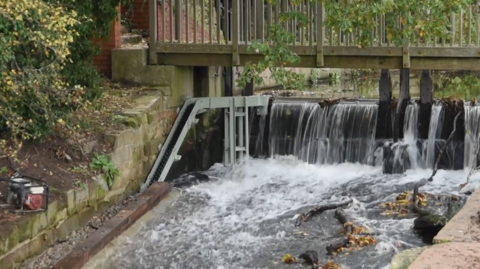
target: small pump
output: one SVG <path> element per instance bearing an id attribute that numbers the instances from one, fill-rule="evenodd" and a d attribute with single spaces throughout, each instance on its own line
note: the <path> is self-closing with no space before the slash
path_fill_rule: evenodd
<path id="1" fill-rule="evenodd" d="M 0 181 L 4 181 L 9 182 L 7 200 L 7 204 L 16 208 L 17 209 L 12 211 L 16 213 L 33 212 L 42 212 L 47 210 L 48 206 L 48 197 L 49 191 L 48 184 L 43 180 L 23 175 L 17 172 L 16 172 L 8 179 L 0 178 Z"/>

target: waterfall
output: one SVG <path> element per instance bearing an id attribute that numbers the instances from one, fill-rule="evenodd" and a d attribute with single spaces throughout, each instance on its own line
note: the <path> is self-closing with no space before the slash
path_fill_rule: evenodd
<path id="1" fill-rule="evenodd" d="M 480 106 L 475 106 L 465 105 L 465 135 L 464 158 L 464 165 L 465 169 L 470 170 L 476 163 L 476 154 L 478 150 L 478 143 L 480 135 Z"/>
<path id="2" fill-rule="evenodd" d="M 428 140 L 426 142 L 425 149 L 426 151 L 425 168 L 433 169 L 435 162 L 435 157 L 436 141 L 440 138 L 442 129 L 443 121 L 443 108 L 441 103 L 437 103 L 432 106 L 428 136 Z"/>
<path id="3" fill-rule="evenodd" d="M 271 110 L 270 127 L 270 155 L 294 155 L 299 159 L 311 163 L 328 164 L 345 162 L 373 164 L 373 152 L 378 106 L 374 104 L 338 104 L 322 108 L 317 103 L 307 102 L 285 102 L 274 102 Z"/>
<path id="4" fill-rule="evenodd" d="M 417 145 L 418 141 L 418 125 L 419 105 L 414 102 L 407 106 L 405 114 L 404 127 L 404 139 L 396 143 L 392 148 L 394 152 L 393 165 L 397 167 L 402 171 L 409 169 L 415 169 L 422 168 L 422 163 L 421 154 L 419 150 Z"/>
<path id="5" fill-rule="evenodd" d="M 417 146 L 418 138 L 418 126 L 419 106 L 416 102 L 408 106 L 406 110 L 406 115 L 404 125 L 404 142 L 407 146 L 406 150 L 410 161 L 410 168 L 414 169 L 421 168 L 423 162 L 421 158 L 421 154 Z"/>

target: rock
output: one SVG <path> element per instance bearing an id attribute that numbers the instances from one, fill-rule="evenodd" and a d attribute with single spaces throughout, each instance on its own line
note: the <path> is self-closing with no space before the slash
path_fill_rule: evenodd
<path id="1" fill-rule="evenodd" d="M 390 265 L 390 269 L 407 269 L 410 265 L 427 247 L 424 247 L 420 248 L 416 248 L 402 251 L 394 256 L 392 260 Z"/>
<path id="2" fill-rule="evenodd" d="M 451 200 L 448 204 L 448 208 L 447 212 L 443 215 L 438 215 L 426 212 L 421 214 L 418 218 L 414 220 L 414 229 L 417 233 L 422 238 L 425 243 L 431 244 L 433 243 L 433 239 L 437 234 L 455 214 L 459 211 L 461 207 L 460 203 Z"/>
<path id="3" fill-rule="evenodd" d="M 299 256 L 300 259 L 302 259 L 308 264 L 313 266 L 313 268 L 318 268 L 319 261 L 317 252 L 313 250 L 307 250 L 307 251 Z"/>

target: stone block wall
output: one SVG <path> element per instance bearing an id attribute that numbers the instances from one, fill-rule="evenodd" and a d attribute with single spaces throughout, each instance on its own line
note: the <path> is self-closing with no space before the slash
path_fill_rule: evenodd
<path id="1" fill-rule="evenodd" d="M 120 176 L 116 178 L 111 189 L 108 188 L 102 175 L 97 176 L 95 181 L 83 188 L 72 189 L 65 192 L 53 191 L 54 201 L 50 203 L 47 212 L 38 213 L 24 216 L 19 224 L 3 223 L 0 235 L 0 268 L 5 269 L 13 268 L 21 262 L 40 253 L 82 226 L 95 215 L 122 199 L 138 191 L 150 171 L 159 151 L 159 145 L 163 143 L 177 115 L 177 100 L 164 94 L 169 90 L 169 87 L 148 88 L 145 94 L 135 100 L 134 108 L 123 111 L 124 123 L 129 127 L 122 130 L 106 134 L 106 141 L 112 144 L 114 149 L 110 155 L 114 164 L 119 170 Z"/>
<path id="2" fill-rule="evenodd" d="M 131 127 L 125 130 L 106 134 L 107 141 L 113 145 L 114 151 L 111 155 L 112 159 L 121 174 L 115 181 L 109 194 L 116 195 L 124 192 L 128 185 L 137 180 L 144 180 L 147 176 L 156 159 L 159 149 L 159 145 L 164 142 L 175 120 L 177 113 L 177 109 L 171 107 L 171 98 L 164 96 L 164 93 L 153 88 L 147 95 L 139 97 L 136 101 L 135 108 L 126 110 L 122 113 L 125 117 L 124 122 Z"/>

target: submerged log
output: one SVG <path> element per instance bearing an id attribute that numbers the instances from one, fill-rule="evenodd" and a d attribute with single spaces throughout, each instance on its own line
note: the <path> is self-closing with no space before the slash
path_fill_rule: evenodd
<path id="1" fill-rule="evenodd" d="M 343 98 L 328 99 L 330 98 L 324 99 L 318 102 L 319 106 L 323 108 L 327 106 L 329 106 L 337 104 L 346 99 L 345 97 L 341 97 Z"/>
<path id="2" fill-rule="evenodd" d="M 336 204 L 331 204 L 317 207 L 313 208 L 306 212 L 300 215 L 297 219 L 295 225 L 297 227 L 299 227 L 302 221 L 307 221 L 312 217 L 316 215 L 318 215 L 324 212 L 324 211 L 331 210 L 341 207 L 345 207 L 346 206 L 352 202 L 352 200 L 348 200 L 348 201 L 342 203 Z"/>
<path id="3" fill-rule="evenodd" d="M 193 172 L 191 173 L 185 174 L 176 179 L 173 180 L 172 183 L 174 187 L 179 187 L 177 188 L 185 187 L 189 187 L 195 184 L 197 184 L 203 182 L 209 181 L 215 177 L 210 177 L 207 175 L 197 172 Z"/>
<path id="4" fill-rule="evenodd" d="M 335 242 L 326 246 L 327 253 L 331 255 L 332 255 L 338 252 L 342 249 L 340 248 L 348 247 L 350 246 L 350 242 L 348 236 L 346 236 Z"/>
<path id="5" fill-rule="evenodd" d="M 335 212 L 335 216 L 340 223 L 344 226 L 344 230 L 345 234 L 353 234 L 354 232 L 354 227 L 352 223 L 348 221 L 342 208 L 337 208 Z"/>

